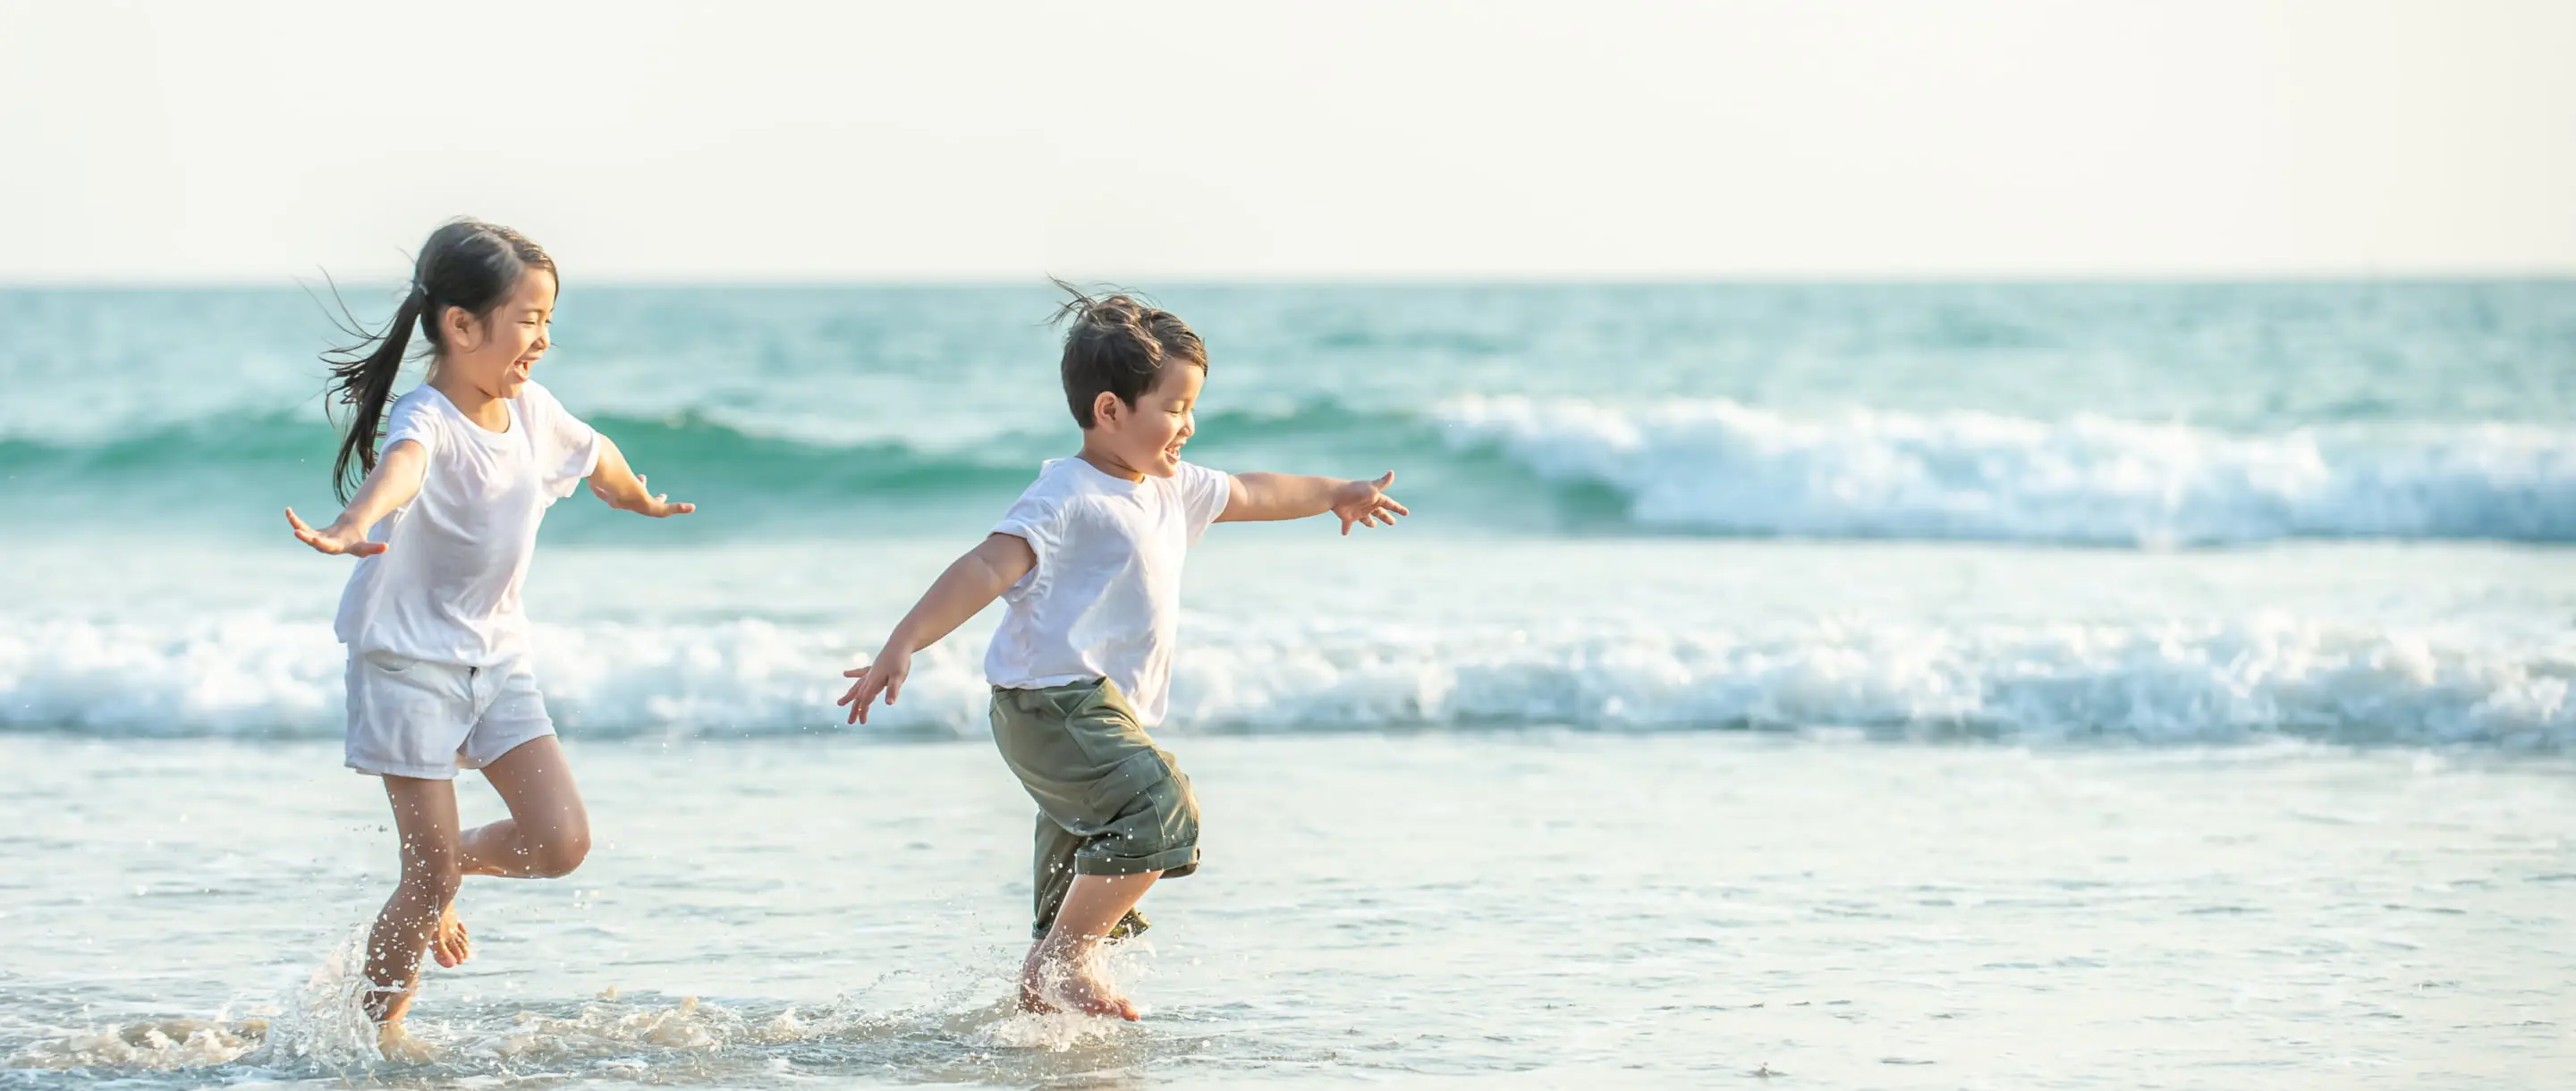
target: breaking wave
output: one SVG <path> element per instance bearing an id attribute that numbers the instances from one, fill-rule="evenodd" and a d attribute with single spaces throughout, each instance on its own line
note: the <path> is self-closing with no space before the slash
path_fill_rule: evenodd
<path id="1" fill-rule="evenodd" d="M 2462 629 L 2391 629 L 2268 613 L 2227 620 L 1969 627 L 1828 623 L 1739 632 L 1569 626 L 1555 631 L 1480 627 L 1194 627 L 1180 659 L 1169 730 L 1177 733 L 1481 727 L 1640 731 L 1840 727 L 1899 737 L 1969 737 L 2038 742 L 2107 739 L 2151 744 L 2220 742 L 2267 738 L 2558 751 L 2576 747 L 2576 635 L 2521 637 Z M 566 734 L 581 737 L 826 733 L 831 731 L 969 738 L 985 731 L 979 636 L 964 634 L 921 655 L 901 703 L 864 728 L 841 727 L 839 671 L 865 657 L 865 640 L 841 631 L 747 620 L 717 624 L 540 626 L 539 679 Z M 336 737 L 340 727 L 342 651 L 320 622 L 232 616 L 167 627 L 63 621 L 0 623 L 0 728 L 112 736 Z"/>
<path id="2" fill-rule="evenodd" d="M 2229 544 L 2292 538 L 2576 540 L 2576 433 L 2497 424 L 2419 429 L 2402 436 L 2341 436 L 2309 431 L 2243 437 L 2177 424 L 2149 424 L 2086 416 L 2052 422 L 1979 413 L 1920 415 L 1858 411 L 1831 417 L 1795 417 L 1722 400 L 1684 401 L 1643 409 L 1518 398 L 1470 398 L 1443 406 L 1438 415 L 1453 449 L 1497 451 L 1547 481 L 1611 489 L 1637 525 L 1671 531 L 1763 536 L 1965 539 L 2154 546 Z"/>

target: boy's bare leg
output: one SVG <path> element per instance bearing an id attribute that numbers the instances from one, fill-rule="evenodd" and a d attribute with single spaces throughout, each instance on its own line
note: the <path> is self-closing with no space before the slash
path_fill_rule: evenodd
<path id="1" fill-rule="evenodd" d="M 1051 999 L 1089 1014 L 1115 1016 L 1132 1021 L 1141 1018 L 1134 1005 L 1111 990 L 1098 971 L 1098 946 L 1130 909 L 1134 908 L 1160 875 L 1159 871 L 1127 876 L 1076 875 L 1047 935 L 1033 946 L 1023 967 L 1022 1006 L 1030 1010 L 1052 1010 Z"/>
<path id="2" fill-rule="evenodd" d="M 384 906 L 370 931 L 364 972 L 369 984 L 365 1002 L 366 1013 L 380 1025 L 380 1042 L 389 1057 L 419 1060 L 419 1050 L 401 1034 L 401 1025 L 417 985 L 418 964 L 424 948 L 437 944 L 441 964 L 454 965 L 468 954 L 468 940 L 454 917 L 453 903 L 461 878 L 457 809 L 452 782 L 387 775 L 382 778 L 394 813 L 400 853 L 400 877 L 396 891 Z"/>
<path id="3" fill-rule="evenodd" d="M 460 866 L 464 874 L 549 879 L 569 874 L 585 859 L 591 845 L 586 810 L 557 738 L 549 734 L 518 745 L 480 770 L 508 807 L 510 817 L 463 833 Z"/>

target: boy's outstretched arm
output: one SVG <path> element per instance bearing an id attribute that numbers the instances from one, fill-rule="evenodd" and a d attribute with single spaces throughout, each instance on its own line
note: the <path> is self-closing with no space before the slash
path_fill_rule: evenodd
<path id="1" fill-rule="evenodd" d="M 588 480 L 590 491 L 612 507 L 656 518 L 694 512 L 693 503 L 668 503 L 667 494 L 658 495 L 648 492 L 645 477 L 633 471 L 616 444 L 603 434 L 597 437 L 600 449 L 598 462 Z"/>
<path id="2" fill-rule="evenodd" d="M 1217 518 L 1218 522 L 1292 520 L 1330 512 L 1341 518 L 1341 534 L 1348 535 L 1353 525 L 1369 526 L 1392 525 L 1397 517 L 1409 514 L 1409 510 L 1384 492 L 1395 477 L 1391 470 L 1374 481 L 1258 472 L 1232 475 L 1231 492 L 1227 506 Z"/>
<path id="3" fill-rule="evenodd" d="M 404 439 L 387 448 L 340 515 L 324 528 L 311 528 L 288 507 L 285 514 L 297 539 L 323 554 L 367 556 L 385 552 L 386 545 L 366 540 L 374 523 L 413 500 L 421 488 L 427 465 L 427 453 L 417 440 Z"/>
<path id="4" fill-rule="evenodd" d="M 1013 535 L 994 533 L 951 565 L 889 634 L 873 664 L 843 672 L 845 677 L 858 679 L 836 704 L 850 706 L 849 723 L 864 723 L 871 703 L 882 692 L 888 707 L 895 703 L 908 672 L 911 656 L 948 635 L 1020 580 L 1037 565 L 1036 555 L 1026 540 Z"/>

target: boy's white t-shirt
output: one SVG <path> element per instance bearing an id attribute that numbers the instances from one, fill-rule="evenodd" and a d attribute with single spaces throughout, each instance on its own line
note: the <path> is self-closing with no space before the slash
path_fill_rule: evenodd
<path id="1" fill-rule="evenodd" d="M 528 382 L 516 398 L 506 399 L 511 428 L 496 434 L 469 420 L 441 392 L 424 384 L 396 400 L 388 410 L 383 447 L 415 440 L 428 456 L 418 496 L 376 524 L 369 539 L 389 545 L 388 551 L 358 560 L 339 606 L 335 631 L 354 653 L 383 652 L 406 658 L 475 667 L 492 667 L 526 653 L 528 625 L 519 594 L 544 511 L 595 470 L 600 451 L 599 435 L 535 382 Z"/>
<path id="2" fill-rule="evenodd" d="M 1077 457 L 1051 460 L 993 531 L 1025 539 L 1036 556 L 1036 567 L 1002 595 L 1007 610 L 988 650 L 984 671 L 992 686 L 1037 689 L 1107 677 L 1127 696 L 1143 727 L 1156 727 L 1166 715 L 1184 555 L 1225 509 L 1231 492 L 1231 475 L 1183 461 L 1172 478 L 1148 477 L 1139 483 L 1110 475 Z"/>

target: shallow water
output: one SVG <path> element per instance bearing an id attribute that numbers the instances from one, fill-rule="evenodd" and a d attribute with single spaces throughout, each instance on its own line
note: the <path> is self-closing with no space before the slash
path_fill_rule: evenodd
<path id="1" fill-rule="evenodd" d="M 2032 749 L 1855 742 L 1833 733 L 1632 737 L 1519 733 L 1197 738 L 1177 746 L 1207 805 L 1207 868 L 1150 896 L 1158 928 L 1115 969 L 1149 1010 L 1139 1026 L 1010 1015 L 1005 1002 L 1025 929 L 1028 807 L 986 746 L 812 740 L 574 746 L 600 839 L 589 865 L 561 882 L 471 881 L 464 900 L 480 949 L 463 970 L 433 971 L 417 1022 L 447 1055 L 432 1066 L 387 1066 L 332 1052 L 334 1026 L 301 1012 L 307 988 L 383 896 L 393 863 L 374 782 L 336 770 L 330 746 L 0 737 L 0 851 L 13 863 L 0 889 L 11 954 L 0 980 L 0 1086 L 163 1086 L 370 1079 L 427 1087 L 488 1083 L 1196 1085 L 1511 1077 L 1527 1085 L 1754 1085 L 1768 1072 L 1822 1087 L 2544 1087 L 2576 1063 L 2576 769 L 2559 760 L 2271 745 L 2218 749 Z M 268 1041 L 148 1043 L 167 1020 L 276 1019 Z M 486 788 L 466 778 L 469 818 L 498 812 Z"/>

